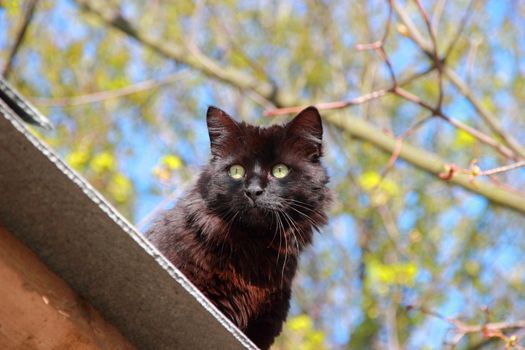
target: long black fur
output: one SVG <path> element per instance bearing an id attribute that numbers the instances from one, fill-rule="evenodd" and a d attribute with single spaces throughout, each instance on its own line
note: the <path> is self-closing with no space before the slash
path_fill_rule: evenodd
<path id="1" fill-rule="evenodd" d="M 228 317 L 262 349 L 268 349 L 281 330 L 289 308 L 292 280 L 296 272 L 300 252 L 312 242 L 313 231 L 325 224 L 327 220 L 325 212 L 331 197 L 327 188 L 328 176 L 320 161 L 322 154 L 322 125 L 319 113 L 314 107 L 306 108 L 287 124 L 263 128 L 236 121 L 220 109 L 211 106 L 206 116 L 211 145 L 211 158 L 188 193 L 178 202 L 174 209 L 165 212 L 147 233 L 148 237 L 171 262 L 177 267 Z M 277 164 L 285 164 L 291 170 L 282 180 L 272 176 L 271 169 Z M 242 179 L 236 181 L 228 173 L 229 168 L 237 163 L 247 171 Z"/>

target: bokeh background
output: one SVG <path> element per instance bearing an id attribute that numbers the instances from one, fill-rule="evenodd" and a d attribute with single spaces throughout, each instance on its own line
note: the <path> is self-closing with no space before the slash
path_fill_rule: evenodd
<path id="1" fill-rule="evenodd" d="M 325 128 L 325 162 L 336 197 L 328 225 L 315 238 L 315 244 L 302 256 L 289 319 L 274 349 L 500 349 L 525 347 L 523 324 L 513 322 L 525 320 L 525 168 L 520 167 L 481 177 L 479 172 L 523 162 L 525 153 L 525 1 L 475 0 L 398 1 L 260 0 L 191 1 L 1 0 L 0 5 L 0 73 L 54 123 L 54 130 L 33 129 L 142 231 L 157 213 L 173 205 L 209 158 L 209 143 L 204 116 L 208 105 L 217 105 L 238 119 L 262 125 L 287 121 L 293 114 L 268 116 L 276 108 L 354 100 L 342 108 L 323 108 Z M 413 161 L 397 157 L 398 146 L 384 152 L 377 144 L 392 137 L 438 157 L 444 164 L 454 164 L 470 178 L 468 185 L 456 185 Z M 474 325 L 502 323 L 501 334 L 477 330 L 466 332 L 459 321 Z M 410 99 L 389 91 L 374 99 L 368 93 L 393 87 L 392 72 Z M 486 183 L 502 195 L 496 205 L 490 193 L 479 193 Z M 373 127 L 358 135 L 359 123 Z M 471 127 L 475 132 L 455 124 L 455 120 Z M 475 136 L 477 130 L 490 140 Z"/>

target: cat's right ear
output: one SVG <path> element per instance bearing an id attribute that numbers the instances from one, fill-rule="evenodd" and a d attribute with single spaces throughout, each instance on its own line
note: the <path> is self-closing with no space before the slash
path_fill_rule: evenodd
<path id="1" fill-rule="evenodd" d="M 239 128 L 237 123 L 224 111 L 214 106 L 210 106 L 207 111 L 207 124 L 210 141 L 210 145 L 212 156 L 219 157 L 233 147 L 235 147 L 234 143 L 238 138 Z"/>

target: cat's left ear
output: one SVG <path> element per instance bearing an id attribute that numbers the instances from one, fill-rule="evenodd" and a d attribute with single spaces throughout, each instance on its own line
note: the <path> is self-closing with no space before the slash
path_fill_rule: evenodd
<path id="1" fill-rule="evenodd" d="M 211 155 L 220 157 L 230 150 L 235 149 L 236 145 L 236 140 L 238 140 L 239 127 L 232 117 L 222 110 L 214 106 L 210 106 L 207 111 L 207 124 L 210 140 Z"/>
<path id="2" fill-rule="evenodd" d="M 304 155 L 304 156 L 313 161 L 317 161 L 322 155 L 322 138 L 323 130 L 321 117 L 316 107 L 310 106 L 301 111 L 294 119 L 287 124 L 287 139 L 292 142 L 292 146 Z"/>

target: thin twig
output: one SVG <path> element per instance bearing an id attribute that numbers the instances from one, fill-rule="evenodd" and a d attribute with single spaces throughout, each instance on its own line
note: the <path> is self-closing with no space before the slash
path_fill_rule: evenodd
<path id="1" fill-rule="evenodd" d="M 338 101 L 314 104 L 318 109 L 323 110 L 343 109 L 349 107 L 362 104 L 382 97 L 393 91 L 393 87 L 377 90 L 346 101 Z M 276 116 L 297 113 L 310 105 L 301 105 L 292 107 L 278 108 L 265 111 L 265 116 Z M 408 77 L 397 84 L 399 86 L 404 86 L 411 83 L 415 80 L 424 76 L 434 70 L 434 66 L 429 66 L 429 67 Z"/>
<path id="2" fill-rule="evenodd" d="M 350 100 L 344 101 L 339 101 L 323 103 L 315 104 L 315 107 L 321 110 L 330 110 L 347 108 L 347 107 L 361 104 L 382 97 L 388 93 L 390 89 L 381 89 L 358 97 Z M 300 105 L 302 106 L 297 106 L 274 109 L 265 112 L 265 116 L 274 116 L 290 114 L 299 112 L 309 105 Z"/>
<path id="3" fill-rule="evenodd" d="M 404 9 L 394 1 L 392 3 L 394 9 L 406 28 L 408 36 L 411 39 L 430 57 L 431 55 L 431 45 L 423 37 Z"/>
<path id="4" fill-rule="evenodd" d="M 516 162 L 508 165 L 494 168 L 488 170 L 482 171 L 477 164 L 477 160 L 473 160 L 470 165 L 468 169 L 460 169 L 456 168 L 456 172 L 470 175 L 475 177 L 482 176 L 491 176 L 499 174 L 520 168 L 525 166 L 525 161 Z"/>
<path id="5" fill-rule="evenodd" d="M 424 22 L 426 26 L 431 40 L 435 50 L 436 47 L 437 49 L 437 42 L 436 35 L 433 28 L 429 17 L 427 13 L 421 3 L 420 0 L 415 0 L 417 6 L 423 18 Z"/>
<path id="6" fill-rule="evenodd" d="M 51 106 L 56 107 L 75 106 L 99 102 L 122 97 L 140 92 L 157 88 L 179 81 L 190 76 L 192 74 L 188 71 L 184 71 L 168 75 L 161 79 L 153 79 L 140 82 L 135 84 L 129 85 L 119 89 L 103 91 L 71 97 L 53 98 L 34 97 L 30 99 L 37 105 L 51 107 Z"/>
<path id="7" fill-rule="evenodd" d="M 412 134 L 416 129 L 420 127 L 434 116 L 430 115 L 418 121 L 417 121 L 400 135 L 396 139 L 396 143 L 394 147 L 393 151 L 385 167 L 381 173 L 381 182 L 385 178 L 389 171 L 392 169 L 399 157 L 404 139 Z"/>
<path id="8" fill-rule="evenodd" d="M 517 343 L 519 339 L 515 334 L 508 336 L 503 332 L 524 329 L 525 329 L 525 320 L 523 320 L 512 322 L 488 322 L 486 321 L 481 324 L 469 324 L 459 320 L 458 318 L 446 317 L 434 311 L 428 309 L 424 307 L 419 307 L 410 305 L 406 308 L 409 310 L 417 310 L 424 314 L 435 317 L 451 325 L 456 334 L 453 340 L 450 344 L 454 349 L 460 341 L 467 335 L 472 334 L 479 333 L 485 338 L 491 338 L 498 339 L 504 342 L 508 349 L 525 349 Z"/>
<path id="9" fill-rule="evenodd" d="M 525 167 L 525 161 L 521 161 L 508 165 L 499 167 L 484 171 L 480 171 L 479 176 L 489 176 L 501 173 L 506 172 L 523 167 Z"/>
<path id="10" fill-rule="evenodd" d="M 31 22 L 34 17 L 35 10 L 38 2 L 38 0 L 30 0 L 25 11 L 23 20 L 20 25 L 13 45 L 9 53 L 4 67 L 2 71 L 2 75 L 7 79 L 12 71 L 12 67 L 14 62 L 15 57 L 17 54 L 25 38 L 26 33 L 29 26 Z"/>
<path id="11" fill-rule="evenodd" d="M 441 111 L 444 97 L 443 80 L 443 62 L 439 56 L 439 52 L 437 38 L 430 19 L 427 13 L 419 0 L 415 0 L 417 5 L 426 25 L 431 40 L 432 46 L 432 58 L 437 70 L 438 74 L 438 100 L 435 109 Z"/>
<path id="12" fill-rule="evenodd" d="M 393 86 L 397 86 L 397 79 L 392 65 L 384 48 L 385 43 L 388 38 L 393 17 L 393 0 L 387 0 L 388 4 L 388 15 L 386 24 L 384 32 L 382 38 L 379 40 L 370 44 L 358 44 L 356 47 L 357 50 L 365 50 L 374 49 L 378 55 L 385 64 L 389 72 L 392 83 Z"/>
<path id="13" fill-rule="evenodd" d="M 449 68 L 445 68 L 444 71 L 445 75 L 448 79 L 469 102 L 479 115 L 496 135 L 513 150 L 513 156 L 509 159 L 517 160 L 520 158 L 525 160 L 525 149 L 510 135 L 504 131 L 498 119 L 487 110 L 474 96 L 470 89 L 454 71 Z"/>
<path id="14" fill-rule="evenodd" d="M 359 44 L 355 46 L 359 50 L 365 50 L 376 49 L 382 47 L 386 41 L 390 33 L 390 29 L 392 21 L 393 16 L 393 12 L 392 5 L 393 0 L 387 0 L 388 2 L 388 13 L 387 20 L 385 28 L 385 30 L 381 39 L 369 44 Z"/>
<path id="15" fill-rule="evenodd" d="M 433 27 L 435 32 L 439 31 L 438 30 L 439 23 L 442 17 L 447 0 L 440 0 L 435 2 L 435 6 L 434 6 L 431 20 L 432 26 Z"/>
<path id="16" fill-rule="evenodd" d="M 456 44 L 459 40 L 473 11 L 472 12 L 472 7 L 474 3 L 474 0 L 470 0 L 467 6 L 464 14 L 462 18 L 455 34 L 453 38 L 445 51 L 444 58 L 445 62 L 450 55 Z"/>
<path id="17" fill-rule="evenodd" d="M 435 108 L 417 96 L 399 87 L 392 92 L 406 100 L 416 104 L 426 109 L 455 127 L 464 131 L 474 137 L 479 141 L 494 148 L 497 151 L 505 157 L 509 159 L 515 159 L 516 156 L 512 150 L 489 136 L 474 128 L 458 120 L 448 116 L 441 110 Z"/>

